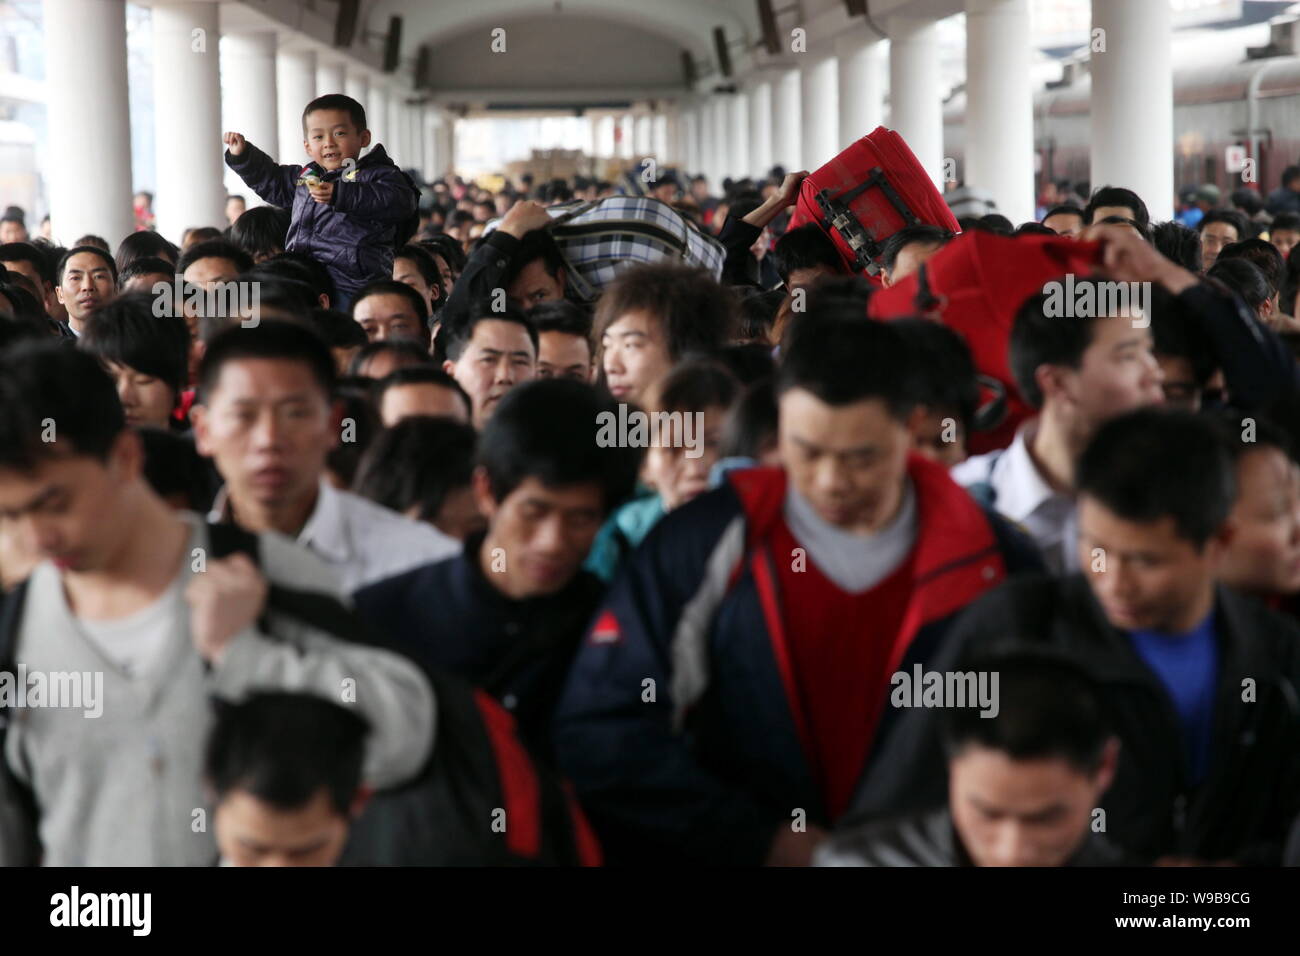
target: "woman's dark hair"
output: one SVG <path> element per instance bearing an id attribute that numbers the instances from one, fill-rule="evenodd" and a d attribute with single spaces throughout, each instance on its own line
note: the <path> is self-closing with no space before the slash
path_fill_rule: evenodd
<path id="1" fill-rule="evenodd" d="M 115 256 L 115 262 L 119 273 L 124 272 L 134 261 L 144 258 L 158 258 L 169 262 L 171 267 L 176 267 L 180 250 L 157 232 L 142 230 L 130 234 L 119 244 Z"/>
<path id="2" fill-rule="evenodd" d="M 472 426 L 444 417 L 410 416 L 381 431 L 363 456 L 352 484 L 352 491 L 399 513 L 409 514 L 414 507 L 417 519 L 431 523 L 435 521 L 449 493 L 470 484 L 475 462 L 477 434 Z"/>

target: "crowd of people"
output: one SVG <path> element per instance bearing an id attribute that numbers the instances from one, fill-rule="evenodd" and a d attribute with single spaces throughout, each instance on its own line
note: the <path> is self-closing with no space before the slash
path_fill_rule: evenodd
<path id="1" fill-rule="evenodd" d="M 1016 225 L 995 212 L 959 218 L 961 232 L 1097 242 L 1094 312 L 1059 316 L 1046 290 L 1014 303 L 1003 356 L 1030 416 L 994 449 L 981 350 L 933 316 L 868 319 L 871 298 L 918 275 L 958 237 L 938 225 L 908 225 L 884 243 L 878 280 L 851 273 L 822 225 L 787 226 L 806 172 L 711 184 L 667 171 L 651 183 L 526 179 L 493 191 L 453 177 L 420 184 L 375 142 L 360 104 L 335 94 L 308 103 L 302 118 L 308 163 L 282 166 L 235 131 L 225 135 L 226 161 L 264 205 L 232 195 L 226 225 L 189 229 L 178 246 L 152 230 L 146 199 L 128 237 L 31 238 L 17 209 L 0 226 L 0 622 L 0 698 L 0 861 L 8 865 L 663 864 L 1083 866 L 1300 862 L 1300 331 L 1299 168 L 1250 216 L 1200 189 L 1174 221 L 1153 223 L 1142 198 L 1121 185 L 1048 187 L 1038 221 Z M 613 196 L 632 185 L 714 240 L 726 255 L 718 274 L 679 261 L 625 262 L 595 296 L 585 295 L 551 228 L 555 207 Z M 1141 282 L 1152 290 L 1149 306 L 1102 307 L 1105 282 Z M 663 426 L 648 442 L 628 433 L 638 413 Z"/>

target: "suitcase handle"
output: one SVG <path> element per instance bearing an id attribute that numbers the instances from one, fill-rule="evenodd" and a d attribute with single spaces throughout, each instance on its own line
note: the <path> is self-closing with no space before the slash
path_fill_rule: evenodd
<path id="1" fill-rule="evenodd" d="M 875 239 L 852 213 L 848 204 L 868 189 L 878 187 L 907 226 L 921 222 L 888 180 L 882 168 L 878 166 L 871 169 L 863 182 L 837 196 L 830 195 L 830 189 L 820 190 L 815 197 L 830 226 L 838 232 L 855 255 L 854 268 L 876 276 L 880 270 L 880 265 L 874 261 L 882 252 L 882 244 Z"/>

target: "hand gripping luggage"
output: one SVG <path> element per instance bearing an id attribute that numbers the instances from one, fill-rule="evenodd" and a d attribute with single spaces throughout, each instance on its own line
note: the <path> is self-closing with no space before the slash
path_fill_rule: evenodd
<path id="1" fill-rule="evenodd" d="M 1072 274 L 1081 277 L 1091 275 L 1101 256 L 1100 243 L 1039 235 L 1007 237 L 975 230 L 958 236 L 925 262 L 918 271 L 890 288 L 874 292 L 868 304 L 868 315 L 881 320 L 920 315 L 934 319 L 959 332 L 969 344 L 978 373 L 994 381 L 992 392 L 1002 391 L 1005 414 L 997 415 L 991 403 L 980 412 L 982 430 L 970 436 L 970 450 L 974 454 L 1009 446 L 1019 424 L 1036 413 L 1022 398 L 1011 373 L 1008 352 L 1010 332 L 1018 310 L 1030 296 L 1047 291 L 1046 284 Z"/>
<path id="2" fill-rule="evenodd" d="M 902 138 L 892 130 L 880 127 L 857 141 L 805 178 L 788 229 L 815 222 L 834 241 L 847 269 L 876 281 L 881 267 L 879 261 L 885 240 L 905 226 L 928 223 L 957 233 L 959 225 L 931 179 Z"/>

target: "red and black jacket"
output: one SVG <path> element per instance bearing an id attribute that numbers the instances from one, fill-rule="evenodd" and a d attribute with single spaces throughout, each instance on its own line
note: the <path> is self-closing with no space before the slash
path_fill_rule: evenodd
<path id="1" fill-rule="evenodd" d="M 696 862 L 745 865 L 762 863 L 778 825 L 789 825 L 801 809 L 809 824 L 832 825 L 808 758 L 790 674 L 790 658 L 770 537 L 785 496 L 785 473 L 773 468 L 730 473 L 726 484 L 665 517 L 626 562 L 577 655 L 554 722 L 556 754 L 562 770 L 572 779 L 612 862 Z M 938 466 L 914 455 L 908 469 L 916 491 L 920 526 L 913 561 L 913 583 L 902 625 L 896 671 L 928 660 L 957 611 L 1016 571 L 1041 568 L 1034 546 L 1000 519 L 985 511 Z M 873 773 L 873 757 L 892 728 L 890 709 L 885 708 L 862 776 Z"/>

